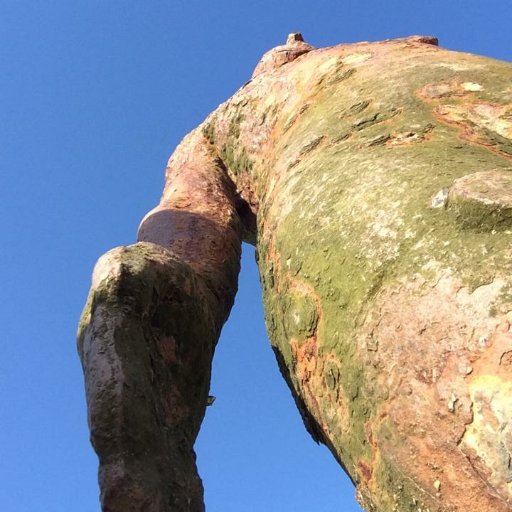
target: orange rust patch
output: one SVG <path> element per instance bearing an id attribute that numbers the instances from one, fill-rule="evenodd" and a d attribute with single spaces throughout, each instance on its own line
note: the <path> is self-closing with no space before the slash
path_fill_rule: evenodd
<path id="1" fill-rule="evenodd" d="M 312 374 L 316 368 L 316 360 L 318 356 L 318 350 L 316 337 L 311 337 L 306 342 L 300 343 L 295 340 L 291 340 L 290 344 L 295 361 L 297 372 L 303 384 L 308 382 Z"/>
<path id="2" fill-rule="evenodd" d="M 440 106 L 433 109 L 433 116 L 439 121 L 449 126 L 455 127 L 459 129 L 458 136 L 459 138 L 468 142 L 473 145 L 483 148 L 508 160 L 512 160 L 512 156 L 496 147 L 491 141 L 487 141 L 477 134 L 474 128 L 475 124 L 465 118 L 464 113 L 462 109 L 452 108 L 449 106 Z"/>
<path id="3" fill-rule="evenodd" d="M 454 79 L 449 81 L 429 84 L 416 91 L 416 95 L 420 100 L 433 105 L 432 114 L 439 122 L 458 129 L 458 137 L 471 144 L 483 148 L 508 160 L 512 160 L 512 155 L 499 149 L 492 140 L 486 140 L 477 130 L 488 130 L 506 138 L 510 138 L 512 134 L 512 105 L 505 105 L 481 101 L 475 98 L 475 94 L 480 88 L 479 84 L 459 81 Z M 447 104 L 446 99 L 452 102 Z"/>
<path id="4" fill-rule="evenodd" d="M 318 377 L 317 366 L 318 350 L 316 337 L 312 336 L 306 342 L 300 343 L 296 340 L 291 340 L 290 344 L 295 367 L 295 372 L 297 376 L 300 388 L 301 395 L 307 406 L 308 411 L 315 419 L 321 427 L 322 431 L 327 435 L 327 427 L 323 421 L 317 398 L 322 395 L 318 393 Z"/>
<path id="5" fill-rule="evenodd" d="M 512 379 L 512 333 L 509 332 L 505 333 L 497 331 L 491 335 L 486 343 L 486 349 L 473 364 L 473 372 L 470 376 L 483 375 L 487 374 L 506 379 Z"/>
<path id="6" fill-rule="evenodd" d="M 512 334 L 504 331 L 500 318 L 488 318 L 488 306 L 483 299 L 485 289 L 471 294 L 456 280 L 449 276 L 440 276 L 427 287 L 426 281 L 415 280 L 401 283 L 396 289 L 381 293 L 373 315 L 368 316 L 360 338 L 369 335 L 378 340 L 378 351 L 370 351 L 362 340 L 358 347 L 362 358 L 366 352 L 367 364 L 377 363 L 381 369 L 375 388 L 389 390 L 389 398 L 384 401 L 372 419 L 365 424 L 365 433 L 374 453 L 393 459 L 394 468 L 403 472 L 422 490 L 431 490 L 429 497 L 433 503 L 438 502 L 440 492 L 453 503 L 461 504 L 461 510 L 503 510 L 498 499 L 490 498 L 486 492 L 487 485 L 473 469 L 478 462 L 475 455 L 471 461 L 460 447 L 460 442 L 473 418 L 468 385 L 473 376 L 488 373 L 496 374 L 496 367 L 507 352 L 512 352 Z M 489 404 L 482 403 L 482 412 L 488 425 L 498 429 L 499 421 Z M 379 464 L 375 459 L 370 465 L 375 469 Z M 510 367 L 503 366 L 502 372 L 510 371 Z M 433 484 L 440 481 L 440 491 Z"/>
<path id="7" fill-rule="evenodd" d="M 366 483 L 370 481 L 372 477 L 373 471 L 371 466 L 370 463 L 366 462 L 367 461 L 360 460 L 357 464 L 357 470 L 359 475 L 362 479 Z"/>

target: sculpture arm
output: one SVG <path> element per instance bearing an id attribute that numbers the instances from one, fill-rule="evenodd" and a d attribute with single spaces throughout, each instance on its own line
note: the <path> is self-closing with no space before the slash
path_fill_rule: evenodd
<path id="1" fill-rule="evenodd" d="M 106 512 L 153 511 L 200 511 L 204 509 L 202 485 L 196 469 L 193 447 L 207 404 L 213 353 L 222 326 L 229 313 L 236 292 L 240 253 L 240 227 L 235 205 L 236 192 L 220 160 L 200 132 L 196 130 L 177 149 L 167 168 L 168 184 L 159 205 L 144 218 L 139 230 L 138 244 L 114 249 L 100 258 L 94 270 L 92 286 L 79 328 L 78 344 L 85 377 L 91 440 L 98 455 L 102 510 Z"/>

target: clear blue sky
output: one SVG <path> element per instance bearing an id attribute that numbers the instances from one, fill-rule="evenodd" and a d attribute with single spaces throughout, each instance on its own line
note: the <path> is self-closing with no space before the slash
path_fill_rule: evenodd
<path id="1" fill-rule="evenodd" d="M 98 512 L 96 459 L 88 442 L 82 377 L 74 341 L 77 321 L 88 289 L 91 270 L 98 256 L 113 246 L 132 243 L 140 217 L 159 200 L 167 157 L 182 137 L 247 80 L 263 52 L 283 42 L 290 31 L 302 31 L 307 41 L 317 46 L 418 34 L 435 34 L 443 46 L 512 61 L 510 30 L 512 4 L 506 0 L 356 1 L 255 0 L 251 2 L 228 0 L 0 0 L 0 215 L 2 246 L 0 253 L 0 510 L 18 512 Z M 208 512 L 358 512 L 351 486 L 325 448 L 310 441 L 278 370 L 265 335 L 257 274 L 251 249 L 245 250 L 239 295 L 231 318 L 222 335 L 215 362 L 212 392 L 218 399 L 210 409 L 197 445 L 198 463 L 205 484 Z"/>

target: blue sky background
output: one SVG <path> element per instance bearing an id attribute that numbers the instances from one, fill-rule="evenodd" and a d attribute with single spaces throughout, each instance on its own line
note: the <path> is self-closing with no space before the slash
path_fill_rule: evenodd
<path id="1" fill-rule="evenodd" d="M 0 510 L 22 512 L 92 512 L 99 511 L 95 456 L 88 442 L 82 377 L 74 340 L 77 321 L 88 289 L 91 270 L 98 256 L 113 246 L 132 243 L 141 216 L 159 200 L 167 158 L 180 139 L 248 79 L 263 52 L 285 41 L 288 32 L 302 31 L 307 41 L 316 46 L 419 34 L 438 35 L 442 46 L 512 61 L 511 25 L 512 5 L 508 0 L 391 1 L 219 0 L 210 2 L 195 0 L 0 0 L 0 226 L 2 237 L 0 261 Z M 252 248 L 245 248 L 238 298 L 231 318 L 223 333 L 214 365 L 212 392 L 218 399 L 209 411 L 197 444 L 198 463 L 205 485 L 208 512 L 358 512 L 353 489 L 326 449 L 310 441 L 269 348 L 264 329 L 259 287 Z"/>

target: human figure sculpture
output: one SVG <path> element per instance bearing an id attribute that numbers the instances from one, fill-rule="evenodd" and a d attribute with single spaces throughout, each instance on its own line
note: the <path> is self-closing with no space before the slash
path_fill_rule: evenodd
<path id="1" fill-rule="evenodd" d="M 425 36 L 316 49 L 292 33 L 285 44 L 266 53 L 248 83 L 183 139 L 169 160 L 162 199 L 140 224 L 137 244 L 112 250 L 100 258 L 94 270 L 92 287 L 79 327 L 79 350 L 84 370 L 92 442 L 100 461 L 101 502 L 104 512 L 200 512 L 204 507 L 193 447 L 207 405 L 213 350 L 235 297 L 242 240 L 256 245 L 269 336 L 280 368 L 291 389 L 306 426 L 315 440 L 325 444 L 354 482 L 361 505 L 368 511 L 456 511 L 503 512 L 512 510 L 512 176 L 512 65 L 497 60 L 441 49 L 435 38 Z"/>

